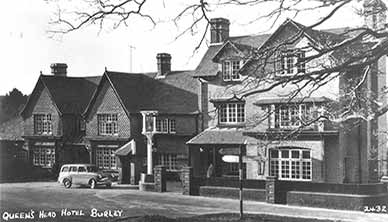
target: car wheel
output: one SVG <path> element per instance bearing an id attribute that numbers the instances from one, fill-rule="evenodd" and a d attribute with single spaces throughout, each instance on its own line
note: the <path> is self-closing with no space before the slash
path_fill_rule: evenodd
<path id="1" fill-rule="evenodd" d="M 90 188 L 93 189 L 97 188 L 96 187 L 96 182 L 93 178 L 91 181 L 90 179 L 89 185 L 90 183 Z"/>
<path id="2" fill-rule="evenodd" d="M 73 185 L 72 184 L 71 180 L 67 179 L 64 179 L 63 183 L 65 187 L 65 188 L 69 188 Z"/>
<path id="3" fill-rule="evenodd" d="M 111 185 L 111 183 L 107 184 L 106 185 L 107 188 L 111 188 L 112 183 Z"/>

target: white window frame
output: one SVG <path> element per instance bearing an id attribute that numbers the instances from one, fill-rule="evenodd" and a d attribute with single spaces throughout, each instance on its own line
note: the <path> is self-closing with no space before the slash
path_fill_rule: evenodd
<path id="1" fill-rule="evenodd" d="M 222 73 L 223 81 L 240 81 L 241 79 L 241 75 L 240 77 L 239 71 L 242 65 L 242 62 L 239 60 L 226 60 L 222 62 Z"/>
<path id="2" fill-rule="evenodd" d="M 169 134 L 167 133 L 174 134 L 176 133 L 176 121 L 175 119 L 165 118 L 156 118 L 155 131 L 155 132 L 160 133 Z"/>
<path id="3" fill-rule="evenodd" d="M 280 70 L 280 74 L 283 75 L 292 75 L 296 74 L 305 73 L 306 71 L 306 63 L 304 63 L 298 64 L 298 62 L 301 58 L 305 58 L 305 51 L 301 50 L 293 50 L 295 51 L 290 51 L 282 52 L 281 55 L 280 61 L 282 69 Z"/>
<path id="4" fill-rule="evenodd" d="M 45 146 L 37 146 L 33 147 L 33 154 L 32 152 L 33 158 L 32 157 L 34 166 L 39 166 L 43 167 L 50 168 L 54 165 L 55 161 L 55 147 Z"/>
<path id="5" fill-rule="evenodd" d="M 53 131 L 52 116 L 51 114 L 35 114 L 33 115 L 34 133 L 36 135 L 52 135 Z"/>
<path id="6" fill-rule="evenodd" d="M 245 103 L 224 103 L 219 105 L 219 123 L 222 124 L 240 124 L 245 123 Z"/>
<path id="7" fill-rule="evenodd" d="M 311 119 L 311 109 L 312 107 L 305 104 L 280 104 L 282 105 L 278 105 L 277 113 L 278 117 L 277 119 L 279 128 L 293 128 L 300 127 L 303 120 L 310 119 Z M 295 115 L 295 110 L 297 111 Z"/>
<path id="8" fill-rule="evenodd" d="M 98 124 L 98 135 L 107 136 L 118 136 L 118 114 L 114 113 L 99 113 L 101 114 L 97 114 Z M 110 127 L 109 129 L 108 131 L 108 127 Z"/>
<path id="9" fill-rule="evenodd" d="M 161 165 L 165 166 L 167 171 L 177 171 L 178 169 L 178 162 L 177 160 L 178 154 L 172 153 L 159 153 L 158 158 L 158 164 Z"/>
<path id="10" fill-rule="evenodd" d="M 311 150 L 307 149 L 289 148 L 276 148 L 274 149 L 270 149 L 268 153 L 269 157 L 269 176 L 276 176 L 280 180 L 306 181 L 312 181 L 312 154 Z M 272 157 L 272 151 L 277 152 L 277 157 Z M 309 158 L 303 158 L 303 153 L 308 153 Z M 282 152 L 288 152 L 288 156 L 286 157 L 282 155 Z M 293 152 L 298 152 L 298 157 L 293 157 Z"/>

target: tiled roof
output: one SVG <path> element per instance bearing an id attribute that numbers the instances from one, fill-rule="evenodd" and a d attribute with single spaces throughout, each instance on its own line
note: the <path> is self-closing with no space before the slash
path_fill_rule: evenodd
<path id="1" fill-rule="evenodd" d="M 243 130 L 239 128 L 212 128 L 204 131 L 200 133 L 196 136 L 187 142 L 187 144 L 192 145 L 214 144 L 224 144 L 229 145 L 244 144 L 244 143 L 247 138 L 248 137 L 243 136 Z"/>
<path id="2" fill-rule="evenodd" d="M 348 28 L 341 28 L 321 30 L 317 30 L 309 28 L 292 20 L 288 19 L 284 24 L 288 23 L 293 24 L 298 28 L 304 30 L 306 34 L 315 42 L 321 46 L 326 47 L 331 45 L 334 43 L 344 40 L 346 36 L 340 34 L 346 33 L 347 36 L 355 36 L 360 32 L 353 32 L 345 33 L 350 29 Z M 218 68 L 218 64 L 212 61 L 215 55 L 221 50 L 224 45 L 220 44 L 216 45 L 211 45 L 206 52 L 198 66 L 193 74 L 194 78 L 195 77 L 217 76 L 219 70 Z M 243 51 L 251 47 L 257 49 L 263 46 L 267 41 L 273 34 L 262 34 L 258 35 L 242 36 L 230 37 L 228 41 L 232 42 L 235 46 Z"/>
<path id="3" fill-rule="evenodd" d="M 49 91 L 55 103 L 62 114 L 66 113 L 70 113 L 81 114 L 87 106 L 94 91 L 97 87 L 97 85 L 101 77 L 65 77 L 49 75 L 42 75 L 41 78 Z"/>
<path id="4" fill-rule="evenodd" d="M 211 45 L 206 52 L 198 66 L 193 74 L 194 77 L 215 76 L 218 74 L 218 64 L 213 62 L 212 60 L 219 50 L 224 46 L 220 44 L 218 45 Z M 263 34 L 261 35 L 244 36 L 240 36 L 230 37 L 228 40 L 232 42 L 236 47 L 243 51 L 245 49 L 253 47 L 253 48 L 257 48 L 262 45 L 270 35 L 268 34 Z"/>
<path id="5" fill-rule="evenodd" d="M 161 113 L 180 114 L 189 114 L 198 112 L 198 95 L 199 85 L 198 80 L 192 78 L 192 74 L 191 71 L 173 71 L 165 76 L 164 78 L 156 78 L 157 73 L 124 73 L 107 71 L 106 74 L 108 77 L 128 112 L 138 112 L 142 110 L 157 110 Z"/>
<path id="6" fill-rule="evenodd" d="M 49 75 L 40 75 L 38 82 L 36 85 L 34 90 L 29 97 L 27 102 L 21 114 L 22 115 L 27 109 L 31 104 L 33 102 L 31 101 L 37 98 L 36 94 L 38 91 L 37 89 L 42 86 L 46 87 L 53 101 L 61 114 L 80 114 L 84 111 L 88 104 L 101 78 L 100 76 L 88 77 L 69 77 Z"/>
<path id="7" fill-rule="evenodd" d="M 22 138 L 24 130 L 23 129 L 23 119 L 19 116 L 14 118 L 13 118 L 5 122 L 0 125 L 0 140 L 23 140 L 23 138 Z"/>

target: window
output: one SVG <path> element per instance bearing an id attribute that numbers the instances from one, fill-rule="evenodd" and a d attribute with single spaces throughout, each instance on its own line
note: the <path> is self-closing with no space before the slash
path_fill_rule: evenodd
<path id="1" fill-rule="evenodd" d="M 224 103 L 226 104 L 221 104 L 219 108 L 219 122 L 222 123 L 232 124 L 235 123 L 244 123 L 245 121 L 245 104 L 243 103 Z"/>
<path id="2" fill-rule="evenodd" d="M 176 133 L 176 121 L 173 119 L 161 118 L 157 118 L 156 121 L 156 132 L 163 133 Z"/>
<path id="3" fill-rule="evenodd" d="M 117 114 L 98 114 L 98 129 L 99 135 L 118 135 L 118 118 Z"/>
<path id="4" fill-rule="evenodd" d="M 312 118 L 311 113 L 311 111 L 310 111 L 312 107 L 304 104 L 297 104 L 293 105 L 285 104 L 284 105 L 280 105 L 276 107 L 275 108 L 275 114 L 276 116 L 275 121 L 275 125 L 281 128 L 293 128 L 301 126 L 303 122 L 304 123 Z"/>
<path id="5" fill-rule="evenodd" d="M 222 64 L 222 72 L 223 80 L 226 81 L 236 81 L 240 80 L 240 76 L 238 72 L 239 72 L 240 68 L 240 63 L 242 63 L 238 60 L 233 60 L 231 61 L 224 61 Z"/>
<path id="6" fill-rule="evenodd" d="M 108 169 L 115 169 L 117 168 L 116 163 L 116 157 L 114 153 L 114 151 L 117 149 L 111 148 L 97 148 L 96 151 L 96 164 L 99 168 Z"/>
<path id="7" fill-rule="evenodd" d="M 69 172 L 77 172 L 77 167 L 75 166 L 71 166 Z"/>
<path id="8" fill-rule="evenodd" d="M 53 147 L 34 147 L 33 150 L 33 164 L 36 166 L 48 167 L 52 167 L 55 162 L 55 148 Z"/>
<path id="9" fill-rule="evenodd" d="M 62 169 L 62 172 L 69 172 L 69 167 L 65 166 L 67 167 L 63 167 Z"/>
<path id="10" fill-rule="evenodd" d="M 282 149 L 270 149 L 270 170 L 269 174 L 272 176 L 276 176 L 280 179 L 287 180 L 312 180 L 312 170 L 311 151 L 306 149 L 280 148 Z"/>
<path id="11" fill-rule="evenodd" d="M 52 119 L 51 114 L 34 114 L 34 134 L 41 135 L 51 135 L 52 133 Z"/>
<path id="12" fill-rule="evenodd" d="M 300 50 L 294 51 L 296 50 L 292 50 L 285 52 L 281 53 L 280 59 L 281 67 L 280 74 L 290 74 L 305 73 L 306 69 L 305 68 L 305 61 L 304 63 L 305 56 L 305 52 Z"/>
<path id="13" fill-rule="evenodd" d="M 160 153 L 159 156 L 158 160 L 158 164 L 161 165 L 166 166 L 166 170 L 168 171 L 172 171 L 177 170 L 177 154 Z"/>
<path id="14" fill-rule="evenodd" d="M 78 170 L 78 172 L 87 172 L 86 168 L 81 166 L 80 166 Z"/>

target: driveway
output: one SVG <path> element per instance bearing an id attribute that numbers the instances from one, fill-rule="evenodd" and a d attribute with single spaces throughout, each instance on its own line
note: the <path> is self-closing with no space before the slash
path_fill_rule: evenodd
<path id="1" fill-rule="evenodd" d="M 74 216 L 81 211 L 85 216 L 89 216 L 93 211 L 102 215 L 116 217 L 120 214 L 121 217 L 132 217 L 155 214 L 171 217 L 182 217 L 203 214 L 225 213 L 238 212 L 239 208 L 239 204 L 238 200 L 234 200 L 218 198 L 211 198 L 192 196 L 184 196 L 178 193 L 164 193 L 142 192 L 137 190 L 112 188 L 113 189 L 98 189 L 92 190 L 88 188 L 73 187 L 70 189 L 66 189 L 55 182 L 31 182 L 29 183 L 16 183 L 0 184 L 1 197 L 0 206 L 0 210 L 3 220 L 4 212 L 10 215 L 21 212 L 24 213 L 33 210 L 37 212 L 43 211 L 48 212 L 54 212 L 57 216 L 63 213 L 64 209 L 68 213 L 75 214 L 69 216 Z M 332 210 L 281 205 L 274 205 L 260 202 L 244 201 L 244 208 L 246 213 L 260 213 L 282 215 L 301 217 L 309 217 L 325 219 L 333 219 L 347 221 L 388 221 L 388 214 L 369 214 L 361 212 Z"/>

